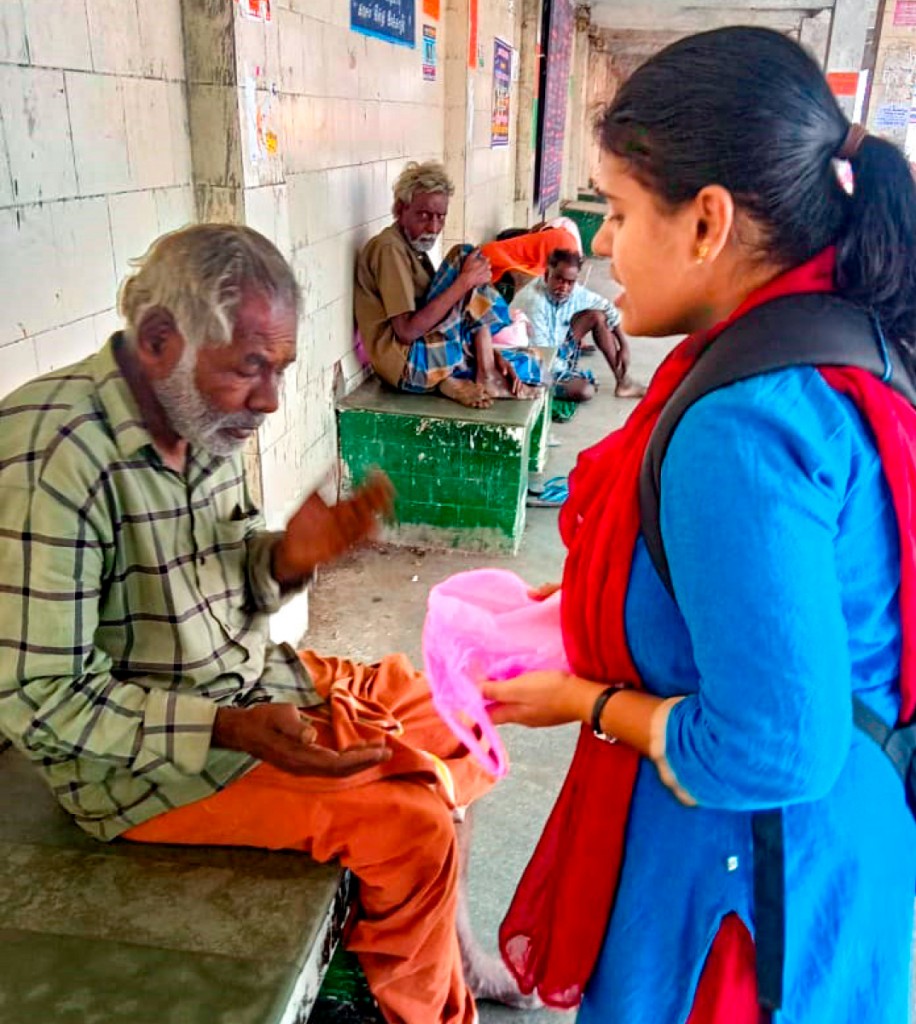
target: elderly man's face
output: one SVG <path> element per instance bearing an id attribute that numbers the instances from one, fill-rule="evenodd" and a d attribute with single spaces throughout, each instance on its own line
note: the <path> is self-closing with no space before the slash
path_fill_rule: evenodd
<path id="1" fill-rule="evenodd" d="M 181 357 L 167 376 L 152 382 L 152 387 L 174 431 L 196 447 L 200 447 L 215 455 L 228 455 L 239 449 L 270 413 L 275 412 L 279 404 L 279 386 L 283 372 L 296 360 L 296 313 L 260 295 L 250 294 L 243 298 L 238 310 L 232 342 L 225 344 L 204 344 L 197 350 L 185 344 Z"/>
<path id="2" fill-rule="evenodd" d="M 413 249 L 419 252 L 428 252 L 435 244 L 444 227 L 450 198 L 444 193 L 431 193 L 415 192 L 409 204 L 399 202 L 396 206 L 396 221 Z"/>

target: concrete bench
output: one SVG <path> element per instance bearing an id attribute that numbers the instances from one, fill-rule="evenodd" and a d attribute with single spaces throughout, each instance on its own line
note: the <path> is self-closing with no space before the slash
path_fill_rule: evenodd
<path id="1" fill-rule="evenodd" d="M 9 748 L 0 755 L 0 1018 L 6 1024 L 275 1024 L 306 1023 L 349 907 L 349 875 L 336 866 L 320 866 L 301 854 L 224 848 L 157 846 L 118 842 L 103 844 L 84 834 L 57 804 L 31 765 L 18 753 Z"/>
<path id="2" fill-rule="evenodd" d="M 338 422 L 341 457 L 352 478 L 357 481 L 374 465 L 386 471 L 397 489 L 396 524 L 387 538 L 397 543 L 476 550 L 517 551 L 524 530 L 529 473 L 542 471 L 546 463 L 550 407 L 548 387 L 533 401 L 499 400 L 486 410 L 469 409 L 440 396 L 404 394 L 370 380 L 338 403 Z"/>

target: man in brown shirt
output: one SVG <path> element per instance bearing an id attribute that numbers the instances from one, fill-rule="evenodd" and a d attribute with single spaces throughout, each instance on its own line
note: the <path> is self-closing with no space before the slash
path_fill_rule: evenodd
<path id="1" fill-rule="evenodd" d="M 536 391 L 521 382 L 510 361 L 493 348 L 492 335 L 508 323 L 506 307 L 490 285 L 490 264 L 479 250 L 454 246 L 437 272 L 427 254 L 442 232 L 453 187 L 442 164 L 410 162 L 394 184 L 394 222 L 367 243 L 357 258 L 355 289 L 355 317 L 367 354 L 377 374 L 392 387 L 418 394 L 435 390 L 467 406 L 486 407 L 497 397 L 532 398 Z"/>

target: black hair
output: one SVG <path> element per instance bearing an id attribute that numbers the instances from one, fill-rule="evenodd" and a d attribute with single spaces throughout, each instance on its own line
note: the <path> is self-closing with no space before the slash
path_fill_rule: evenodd
<path id="1" fill-rule="evenodd" d="M 575 250 L 558 248 L 551 251 L 548 257 L 548 267 L 554 268 L 562 264 L 576 267 L 577 269 L 581 269 L 583 262 L 583 258 L 581 254 Z"/>
<path id="2" fill-rule="evenodd" d="M 715 183 L 728 189 L 737 204 L 763 231 L 763 246 L 769 258 L 788 269 L 805 262 L 832 243 L 837 246 L 837 287 L 841 294 L 876 314 L 887 336 L 903 347 L 912 361 L 916 352 L 916 183 L 904 155 L 890 142 L 868 135 L 853 160 L 854 190 L 848 195 L 839 182 L 834 161 L 851 128 L 818 65 L 801 46 L 779 33 L 767 29 L 734 27 L 697 34 L 669 46 L 636 70 L 598 120 L 597 129 L 602 148 L 627 162 L 634 176 L 668 205 L 676 206 L 693 198 L 702 188 Z"/>

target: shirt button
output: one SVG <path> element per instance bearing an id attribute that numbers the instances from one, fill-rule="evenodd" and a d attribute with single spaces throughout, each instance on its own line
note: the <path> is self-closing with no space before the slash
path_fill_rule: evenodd
<path id="1" fill-rule="evenodd" d="M 727 858 L 726 862 L 727 872 L 733 872 L 737 870 L 739 865 L 739 857 L 732 855 Z"/>

